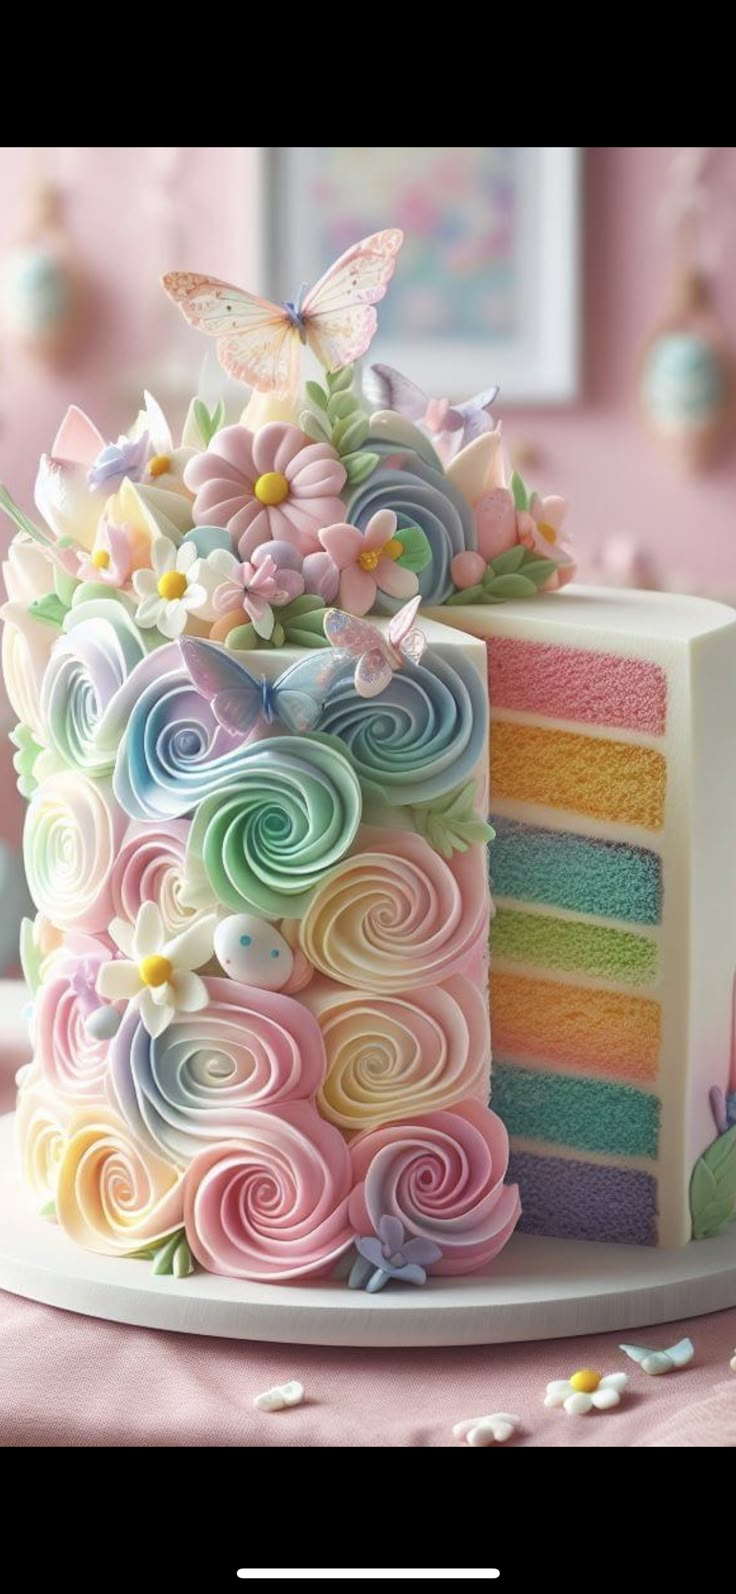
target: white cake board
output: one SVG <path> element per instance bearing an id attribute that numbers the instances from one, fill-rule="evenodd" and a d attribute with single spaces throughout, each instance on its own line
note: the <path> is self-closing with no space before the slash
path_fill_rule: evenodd
<path id="1" fill-rule="evenodd" d="M 736 1305 L 736 1232 L 674 1251 L 515 1236 L 485 1275 L 477 1274 L 462 1280 L 432 1280 L 423 1288 L 394 1285 L 375 1295 L 349 1290 L 344 1282 L 276 1286 L 226 1279 L 199 1270 L 185 1280 L 153 1276 L 150 1262 L 98 1256 L 77 1248 L 56 1225 L 39 1219 L 16 1177 L 11 1114 L 0 1118 L 0 1288 L 63 1309 L 138 1326 L 219 1337 L 317 1345 L 371 1347 L 489 1344 L 625 1330 L 701 1315 Z"/>

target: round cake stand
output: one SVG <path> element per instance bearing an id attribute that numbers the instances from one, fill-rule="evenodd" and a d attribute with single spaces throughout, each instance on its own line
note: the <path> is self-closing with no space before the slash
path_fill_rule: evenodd
<path id="1" fill-rule="evenodd" d="M 153 1276 L 150 1261 L 101 1257 L 77 1248 L 54 1223 L 41 1221 L 18 1182 L 15 1167 L 12 1114 L 0 1118 L 0 1288 L 55 1307 L 134 1325 L 195 1334 L 288 1343 L 381 1348 L 499 1343 L 625 1330 L 710 1313 L 736 1304 L 736 1232 L 674 1251 L 515 1236 L 488 1272 L 463 1279 L 433 1280 L 421 1289 L 396 1284 L 375 1295 L 349 1290 L 343 1281 L 280 1286 L 232 1280 L 198 1270 L 186 1280 Z"/>

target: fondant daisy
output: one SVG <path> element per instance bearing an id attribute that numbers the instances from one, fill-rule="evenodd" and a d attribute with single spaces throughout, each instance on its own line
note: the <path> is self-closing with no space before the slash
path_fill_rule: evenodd
<path id="1" fill-rule="evenodd" d="M 195 971 L 207 963 L 213 954 L 213 940 L 217 919 L 215 914 L 200 917 L 177 936 L 167 939 L 162 915 L 156 903 L 146 900 L 140 908 L 134 927 L 118 918 L 110 926 L 110 935 L 126 956 L 102 964 L 97 983 L 98 994 L 112 1001 L 126 999 L 138 1005 L 142 1023 L 153 1038 L 163 1033 L 178 1012 L 197 1011 L 207 1005 L 208 996 L 205 984 Z"/>
<path id="2" fill-rule="evenodd" d="M 587 1414 L 592 1409 L 605 1410 L 611 1409 L 620 1403 L 621 1395 L 628 1385 L 628 1375 L 624 1373 L 615 1373 L 603 1376 L 596 1371 L 589 1369 L 577 1370 L 568 1380 L 556 1380 L 548 1383 L 544 1404 L 548 1407 L 563 1407 L 568 1414 L 575 1415 Z"/>
<path id="3" fill-rule="evenodd" d="M 202 566 L 193 543 L 184 543 L 178 549 L 169 538 L 159 537 L 153 543 L 151 549 L 152 569 L 136 570 L 133 576 L 133 587 L 140 600 L 135 617 L 139 626 L 145 629 L 155 627 L 166 637 L 174 640 L 184 632 L 189 613 L 202 609 L 207 603 L 208 593 L 205 585 L 198 580 Z"/>

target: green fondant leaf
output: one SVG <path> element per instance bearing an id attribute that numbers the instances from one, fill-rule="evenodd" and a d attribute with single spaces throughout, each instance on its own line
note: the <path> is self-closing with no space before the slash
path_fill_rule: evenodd
<path id="1" fill-rule="evenodd" d="M 531 494 L 522 477 L 518 471 L 514 471 L 511 478 L 510 486 L 515 506 L 518 511 L 526 511 L 529 505 Z"/>
<path id="2" fill-rule="evenodd" d="M 194 1264 L 190 1248 L 183 1234 L 173 1254 L 171 1271 L 176 1278 L 182 1278 L 190 1276 L 194 1271 Z"/>
<path id="3" fill-rule="evenodd" d="M 349 415 L 337 421 L 332 434 L 332 441 L 335 448 L 342 454 L 350 453 L 361 449 L 367 438 L 370 430 L 368 417 L 361 412 Z"/>
<path id="4" fill-rule="evenodd" d="M 19 951 L 21 967 L 24 978 L 32 996 L 35 996 L 41 984 L 41 975 L 42 953 L 34 934 L 34 921 L 28 917 L 24 917 L 21 921 L 19 939 Z"/>
<path id="5" fill-rule="evenodd" d="M 326 411 L 328 403 L 328 395 L 319 383 L 310 379 L 305 385 L 305 389 L 307 396 L 313 405 L 322 411 Z"/>
<path id="6" fill-rule="evenodd" d="M 303 411 L 298 420 L 301 428 L 311 440 L 320 443 L 325 442 L 331 442 L 331 432 L 320 420 L 316 415 L 309 411 Z"/>
<path id="7" fill-rule="evenodd" d="M 61 628 L 69 607 L 63 603 L 54 591 L 29 604 L 29 613 L 38 619 Z"/>
<path id="8" fill-rule="evenodd" d="M 517 544 L 494 558 L 488 568 L 493 570 L 498 575 L 516 573 L 524 563 L 527 551 L 523 545 Z"/>
<path id="9" fill-rule="evenodd" d="M 534 583 L 528 580 L 524 574 L 519 574 L 497 576 L 485 586 L 486 594 L 490 593 L 497 599 L 513 599 L 524 598 L 534 595 L 537 589 Z"/>
<path id="10" fill-rule="evenodd" d="M 34 774 L 36 761 L 43 750 L 42 746 L 36 740 L 30 728 L 20 722 L 9 735 L 9 739 L 17 750 L 13 756 L 13 765 L 17 775 L 17 787 L 21 796 L 29 800 L 38 784 Z"/>
<path id="11" fill-rule="evenodd" d="M 127 1254 L 128 1259 L 153 1260 L 153 1273 L 158 1276 L 172 1275 L 178 1278 L 189 1276 L 195 1269 L 183 1227 L 179 1228 L 162 1240 L 155 1240 L 149 1245 Z"/>
<path id="12" fill-rule="evenodd" d="M 354 395 L 347 391 L 337 391 L 328 399 L 327 412 L 330 421 L 335 422 L 352 416 L 359 408 L 358 401 Z"/>
<path id="13" fill-rule="evenodd" d="M 479 584 L 454 593 L 447 600 L 449 606 L 473 605 L 481 603 L 485 601 L 485 591 L 483 586 Z"/>
<path id="14" fill-rule="evenodd" d="M 327 386 L 331 394 L 341 392 L 350 388 L 352 384 L 354 372 L 354 365 L 349 365 L 331 373 L 326 373 L 326 378 Z"/>
<path id="15" fill-rule="evenodd" d="M 225 648 L 230 651 L 243 651 L 250 650 L 258 646 L 258 637 L 251 623 L 236 627 L 228 633 L 225 639 Z"/>
<path id="16" fill-rule="evenodd" d="M 192 408 L 194 420 L 206 448 L 215 434 L 221 427 L 225 419 L 225 408 L 223 400 L 219 400 L 212 412 L 201 398 L 195 398 Z"/>
<path id="17" fill-rule="evenodd" d="M 76 579 L 58 566 L 55 566 L 53 575 L 55 592 L 59 600 L 68 611 L 71 606 L 75 590 L 79 583 Z"/>
<path id="18" fill-rule="evenodd" d="M 442 797 L 423 804 L 413 805 L 411 812 L 415 827 L 436 851 L 449 860 L 455 851 L 464 852 L 474 844 L 486 845 L 496 835 L 492 827 L 475 813 L 476 783 L 471 780 L 461 785 Z"/>
<path id="19" fill-rule="evenodd" d="M 557 568 L 553 560 L 541 558 L 527 560 L 524 564 L 521 572 L 526 579 L 533 581 L 537 588 L 542 587 Z"/>
<path id="20" fill-rule="evenodd" d="M 380 456 L 373 452 L 359 452 L 343 455 L 342 461 L 347 473 L 347 480 L 350 485 L 357 485 L 367 478 L 378 465 Z"/>
<path id="21" fill-rule="evenodd" d="M 736 1124 L 712 1143 L 695 1165 L 690 1183 L 690 1204 L 693 1238 L 698 1239 L 718 1234 L 733 1218 L 736 1205 Z"/>
<path id="22" fill-rule="evenodd" d="M 57 1222 L 57 1211 L 55 1198 L 51 1198 L 41 1207 L 39 1215 L 44 1220 L 53 1222 Z"/>
<path id="23" fill-rule="evenodd" d="M 47 547 L 52 546 L 52 540 L 45 532 L 26 516 L 24 512 L 15 503 L 4 484 L 0 481 L 0 508 L 2 508 L 19 531 L 24 534 Z"/>
<path id="24" fill-rule="evenodd" d="M 402 545 L 403 551 L 396 561 L 399 566 L 418 574 L 425 570 L 431 561 L 432 556 L 429 542 L 425 534 L 419 527 L 411 525 L 397 529 L 396 538 Z"/>

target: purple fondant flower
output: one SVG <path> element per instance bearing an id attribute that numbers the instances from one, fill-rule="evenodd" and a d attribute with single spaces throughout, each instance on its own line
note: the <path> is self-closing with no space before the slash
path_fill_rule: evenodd
<path id="1" fill-rule="evenodd" d="M 142 479 L 151 449 L 148 432 L 144 432 L 140 437 L 132 441 L 125 437 L 121 437 L 117 444 L 109 444 L 105 446 L 95 460 L 88 472 L 87 480 L 90 488 L 108 490 L 112 494 L 126 477 L 134 481 Z"/>
<path id="2" fill-rule="evenodd" d="M 353 1266 L 348 1280 L 350 1288 L 365 1288 L 370 1294 L 379 1291 L 392 1279 L 419 1285 L 426 1283 L 426 1265 L 438 1260 L 442 1254 L 440 1247 L 433 1242 L 419 1237 L 406 1240 L 404 1226 L 399 1218 L 385 1213 L 377 1224 L 377 1235 L 356 1239 L 356 1248 L 359 1254 Z"/>
<path id="3" fill-rule="evenodd" d="M 736 1125 L 736 1090 L 726 1095 L 719 1087 L 713 1087 L 709 1093 L 709 1101 L 714 1122 L 719 1136 L 725 1134 L 730 1129 Z"/>

